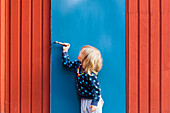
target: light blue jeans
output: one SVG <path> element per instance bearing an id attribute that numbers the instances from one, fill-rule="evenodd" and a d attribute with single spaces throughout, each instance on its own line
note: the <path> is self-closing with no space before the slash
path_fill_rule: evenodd
<path id="1" fill-rule="evenodd" d="M 102 98 L 101 97 L 98 103 L 97 108 L 94 112 L 89 112 L 92 110 L 88 108 L 90 107 L 91 104 L 92 100 L 93 99 L 81 99 L 81 113 L 102 113 L 102 109 L 104 102 Z"/>

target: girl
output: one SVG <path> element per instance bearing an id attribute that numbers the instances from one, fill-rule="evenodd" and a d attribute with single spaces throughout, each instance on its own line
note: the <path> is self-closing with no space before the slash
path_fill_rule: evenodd
<path id="1" fill-rule="evenodd" d="M 91 112 L 96 113 L 102 113 L 102 109 L 104 102 L 102 98 L 101 97 L 101 90 L 97 76 L 98 76 L 98 73 L 101 69 L 103 64 L 102 63 L 103 60 L 102 59 L 100 51 L 96 48 L 89 45 L 84 46 L 82 47 L 78 57 L 78 60 L 72 61 L 69 60 L 68 49 L 70 48 L 70 44 L 68 43 L 64 43 L 62 55 L 62 61 L 63 65 L 72 69 L 76 69 L 77 71 L 77 80 L 76 78 L 77 92 L 78 95 L 81 99 L 81 113 L 87 113 Z"/>

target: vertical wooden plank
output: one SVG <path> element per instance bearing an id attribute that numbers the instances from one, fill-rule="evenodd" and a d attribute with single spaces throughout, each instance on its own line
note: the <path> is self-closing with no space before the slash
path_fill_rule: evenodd
<path id="1" fill-rule="evenodd" d="M 5 112 L 5 104 L 4 106 L 5 102 L 5 73 L 6 75 L 5 70 L 5 56 L 6 58 L 5 53 L 5 1 L 0 1 L 0 112 Z"/>
<path id="2" fill-rule="evenodd" d="M 161 34 L 161 40 L 162 38 L 161 43 L 161 113 L 169 113 L 170 111 L 170 1 L 168 0 L 162 0 L 161 3 L 161 29 L 162 27 Z"/>
<path id="3" fill-rule="evenodd" d="M 139 49 L 139 81 L 139 106 L 139 113 L 149 113 L 149 5 L 148 7 L 149 3 L 148 0 L 139 0 L 139 30 L 139 40 L 140 44 Z"/>
<path id="4" fill-rule="evenodd" d="M 51 37 L 50 32 L 50 18 L 51 20 L 50 16 L 51 12 L 50 7 L 50 1 L 48 0 L 43 0 L 43 82 L 42 80 L 43 84 L 43 113 L 50 113 L 50 41 Z"/>
<path id="5" fill-rule="evenodd" d="M 6 22 L 5 23 L 6 27 L 5 30 L 6 28 L 5 34 L 6 32 L 5 36 L 6 34 L 6 43 L 5 41 L 6 45 L 6 62 L 5 60 L 6 64 L 6 72 L 5 83 L 6 81 L 5 86 L 5 113 L 9 113 L 9 78 L 10 80 L 9 75 L 9 46 L 10 48 L 9 43 L 9 0 L 5 0 L 6 11 L 6 15 L 5 16 Z"/>
<path id="6" fill-rule="evenodd" d="M 151 0 L 150 3 L 150 35 L 150 113 L 160 113 L 160 7 L 159 0 Z"/>
<path id="7" fill-rule="evenodd" d="M 31 0 L 22 0 L 22 21 L 21 19 L 22 24 L 21 29 L 22 29 L 21 36 L 21 113 L 31 113 Z"/>
<path id="8" fill-rule="evenodd" d="M 43 103 L 42 96 L 42 0 L 33 0 L 32 3 L 32 113 L 41 113 L 42 111 L 42 101 Z"/>
<path id="9" fill-rule="evenodd" d="M 20 0 L 11 0 L 11 7 L 10 20 L 11 18 L 10 27 L 10 59 L 10 113 L 20 113 Z"/>
<path id="10" fill-rule="evenodd" d="M 138 0 L 130 0 L 129 3 L 129 113 L 138 113 Z"/>

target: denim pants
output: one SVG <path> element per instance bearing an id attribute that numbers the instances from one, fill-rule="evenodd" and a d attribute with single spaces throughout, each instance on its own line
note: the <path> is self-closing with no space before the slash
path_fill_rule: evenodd
<path id="1" fill-rule="evenodd" d="M 89 112 L 92 110 L 88 108 L 90 107 L 91 104 L 92 100 L 93 99 L 81 99 L 81 113 L 102 113 L 102 109 L 104 102 L 102 98 L 101 97 L 98 103 L 97 108 L 94 112 Z"/>

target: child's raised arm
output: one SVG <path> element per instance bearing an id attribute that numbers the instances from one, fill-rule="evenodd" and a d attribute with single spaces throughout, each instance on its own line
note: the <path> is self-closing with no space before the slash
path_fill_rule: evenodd
<path id="1" fill-rule="evenodd" d="M 77 60 L 73 61 L 70 61 L 69 58 L 68 51 L 66 52 L 62 52 L 62 62 L 64 66 L 74 69 L 77 69 L 80 63 L 81 62 Z"/>
<path id="2" fill-rule="evenodd" d="M 80 64 L 80 61 L 79 60 L 71 61 L 69 60 L 68 49 L 70 48 L 70 44 L 69 43 L 65 43 L 66 45 L 67 46 L 63 46 L 62 59 L 62 61 L 63 65 L 72 69 L 77 69 Z"/>

